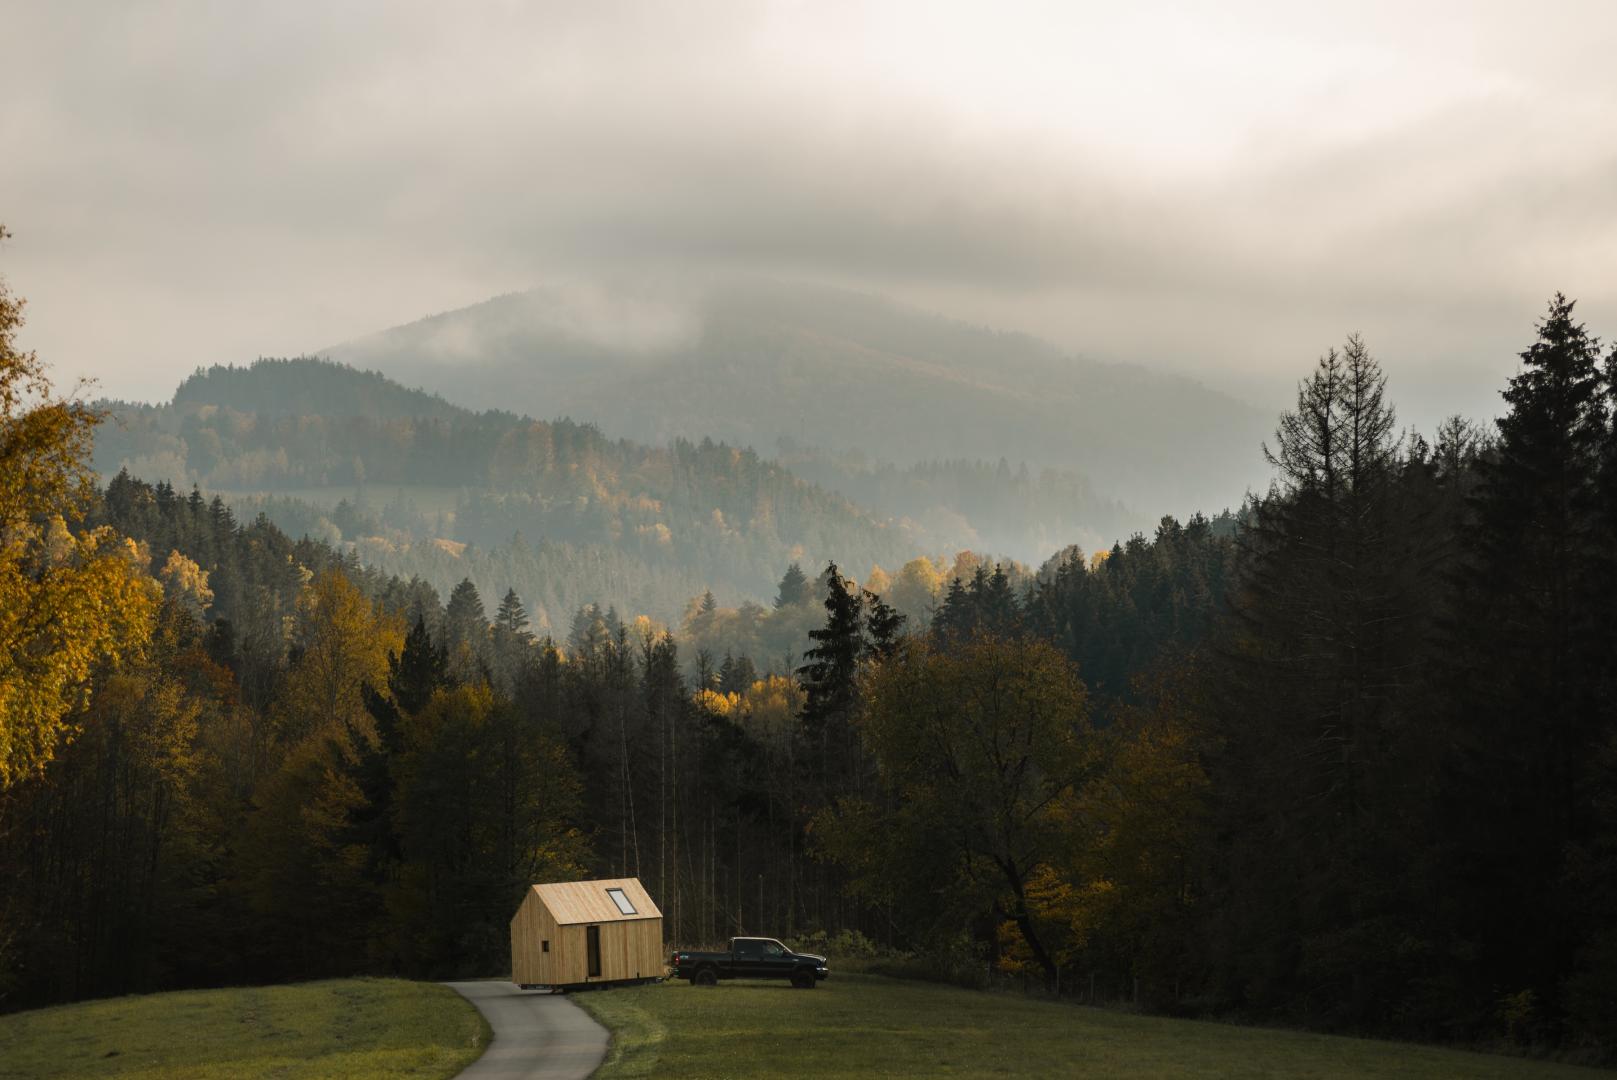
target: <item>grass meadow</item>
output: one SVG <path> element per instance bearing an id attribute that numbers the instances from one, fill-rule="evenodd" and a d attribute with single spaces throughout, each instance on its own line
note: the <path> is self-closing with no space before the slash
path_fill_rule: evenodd
<path id="1" fill-rule="evenodd" d="M 1315 1080 L 1379 1078 L 1406 1080 L 1590 1080 L 1606 1074 L 1585 1068 L 1417 1045 L 1148 1016 L 869 975 L 836 975 L 813 991 L 795 991 L 783 983 L 735 982 L 704 990 L 682 982 L 579 995 L 574 999 L 613 1031 L 613 1044 L 598 1080 L 635 1078 L 894 1077 L 1044 1077 L 1161 1080 L 1236 1078 Z"/>
<path id="2" fill-rule="evenodd" d="M 488 1028 L 475 1008 L 447 986 L 387 979 L 346 979 L 282 986 L 178 992 L 107 999 L 0 1016 L 0 1078 L 123 1078 L 129 1080 L 225 1080 L 232 1078 L 366 1080 L 399 1077 L 434 1079 L 452 1077 L 481 1054 L 489 1039 Z"/>

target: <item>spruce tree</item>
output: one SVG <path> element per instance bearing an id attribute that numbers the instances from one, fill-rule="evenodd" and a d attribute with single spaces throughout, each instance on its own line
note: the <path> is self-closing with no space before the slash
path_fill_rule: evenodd
<path id="1" fill-rule="evenodd" d="M 1465 704 L 1458 732 L 1464 740 L 1463 770 L 1450 791 L 1454 818 L 1467 832 L 1458 860 L 1497 868 L 1480 902 L 1465 912 L 1473 936 L 1484 943 L 1483 967 L 1506 984 L 1529 988 L 1550 1003 L 1573 961 L 1575 929 L 1564 903 L 1565 855 L 1588 838 L 1591 813 L 1586 786 L 1598 750 L 1605 706 L 1596 673 L 1609 662 L 1608 618 L 1594 586 L 1612 535 L 1599 507 L 1598 476 L 1608 429 L 1597 342 L 1574 317 L 1574 302 L 1557 293 L 1503 396 L 1511 408 L 1499 422 L 1499 442 L 1483 465 L 1470 540 L 1472 565 L 1464 586 L 1456 693 Z"/>
<path id="2" fill-rule="evenodd" d="M 884 660 L 889 658 L 897 651 L 906 617 L 888 604 L 880 597 L 866 590 L 864 594 L 864 605 L 866 609 L 866 627 L 868 634 L 868 650 L 873 659 Z"/>
<path id="3" fill-rule="evenodd" d="M 519 598 L 513 588 L 509 588 L 502 600 L 495 616 L 495 626 L 513 636 L 519 637 L 527 634 L 528 618 Z"/>
<path id="4" fill-rule="evenodd" d="M 855 706 L 858 665 L 865 651 L 862 598 L 857 588 L 849 588 L 833 561 L 828 565 L 824 578 L 829 584 L 825 605 L 827 620 L 823 627 L 808 632 L 815 645 L 805 652 L 806 663 L 798 669 L 806 696 L 801 721 L 809 731 L 820 734 L 830 726 L 849 723 Z"/>
<path id="5" fill-rule="evenodd" d="M 775 609 L 810 603 L 813 595 L 812 585 L 798 563 L 793 562 L 787 569 L 780 582 L 774 604 Z"/>
<path id="6" fill-rule="evenodd" d="M 1430 654 L 1430 614 L 1417 581 L 1428 571 L 1417 530 L 1394 497 L 1400 446 L 1380 367 L 1357 337 L 1330 351 L 1299 386 L 1295 407 L 1283 414 L 1266 456 L 1280 475 L 1241 539 L 1242 588 L 1234 595 L 1235 630 L 1219 670 L 1215 712 L 1220 728 L 1221 833 L 1229 839 L 1209 871 L 1227 918 L 1232 973 L 1256 1003 L 1277 1008 L 1306 985 L 1326 997 L 1341 1022 L 1374 1023 L 1395 1010 L 1407 976 L 1395 942 L 1420 942 L 1420 927 L 1408 924 L 1415 852 L 1410 834 L 1429 811 L 1419 774 L 1435 766 L 1415 750 L 1418 674 Z M 1156 574 L 1142 545 L 1131 541 L 1122 558 L 1108 560 L 1107 579 L 1124 570 L 1150 581 Z M 1179 542 L 1180 526 L 1165 520 L 1156 544 L 1166 551 Z M 1162 633 L 1143 621 L 1134 632 L 1146 641 Z M 1293 903 L 1299 889 L 1310 902 Z"/>
<path id="7" fill-rule="evenodd" d="M 463 643 L 479 647 L 488 627 L 485 609 L 477 589 L 468 577 L 462 580 L 453 590 L 446 609 L 446 628 L 450 647 Z"/>

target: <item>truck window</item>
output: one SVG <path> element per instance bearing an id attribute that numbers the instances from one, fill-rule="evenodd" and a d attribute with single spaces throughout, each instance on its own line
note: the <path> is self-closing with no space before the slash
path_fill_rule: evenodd
<path id="1" fill-rule="evenodd" d="M 735 944 L 735 952 L 737 957 L 741 959 L 759 959 L 762 954 L 761 943 L 755 940 L 738 940 Z"/>
<path id="2" fill-rule="evenodd" d="M 782 946 L 775 942 L 765 942 L 763 950 L 765 958 L 778 958 L 785 954 Z"/>

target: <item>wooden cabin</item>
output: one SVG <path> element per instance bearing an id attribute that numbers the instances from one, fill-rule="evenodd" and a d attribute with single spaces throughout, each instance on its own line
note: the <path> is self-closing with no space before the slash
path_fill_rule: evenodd
<path id="1" fill-rule="evenodd" d="M 564 987 L 653 979 L 666 974 L 661 913 L 637 878 L 531 885 L 511 922 L 512 981 L 524 987 Z"/>

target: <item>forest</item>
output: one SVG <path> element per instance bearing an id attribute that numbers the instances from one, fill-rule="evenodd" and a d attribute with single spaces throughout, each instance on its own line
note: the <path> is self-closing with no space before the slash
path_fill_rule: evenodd
<path id="1" fill-rule="evenodd" d="M 1399 428 L 1382 367 L 1357 337 L 1319 358 L 1263 448 L 1273 484 L 1231 513 L 1175 519 L 1094 553 L 1069 546 L 1036 570 L 966 552 L 952 561 L 920 557 L 874 525 L 849 525 L 894 571 L 856 580 L 833 561 L 803 566 L 789 548 L 819 490 L 791 486 L 743 451 L 704 442 L 649 457 L 579 425 L 375 418 L 371 428 L 240 417 L 228 404 L 188 417 L 187 454 L 227 432 L 274 469 L 302 470 L 307 454 L 413 477 L 454 445 L 500 470 L 661 470 L 675 531 L 767 502 L 780 538 L 772 603 L 723 608 L 702 581 L 674 625 L 588 601 L 536 628 L 519 589 L 401 577 L 355 548 L 239 517 L 220 495 L 93 468 L 100 411 L 53 392 L 43 364 L 14 344 L 21 305 L 0 293 L 0 882 L 0 1009 L 140 991 L 371 973 L 478 977 L 506 970 L 507 922 L 525 884 L 578 875 L 639 875 L 663 909 L 670 943 L 698 944 L 755 931 L 898 957 L 931 977 L 1087 990 L 1163 1012 L 1611 1057 L 1617 1050 L 1617 365 L 1557 295 L 1522 352 L 1497 426 L 1453 418 L 1428 436 Z M 727 553 L 717 527 L 685 536 L 699 583 Z M 489 507 L 502 530 L 528 510 Z M 392 457 L 361 450 L 394 439 Z"/>
<path id="2" fill-rule="evenodd" d="M 690 597 L 711 589 L 734 603 L 767 597 L 785 565 L 838 560 L 867 574 L 880 565 L 895 571 L 918 552 L 1044 552 L 1104 535 L 1123 535 L 1138 519 L 1118 504 L 1098 498 L 1079 474 L 966 460 L 928 462 L 906 468 L 808 454 L 793 444 L 771 462 L 746 448 L 680 437 L 658 447 L 604 436 L 597 426 L 562 418 L 545 422 L 501 411 L 475 413 L 373 373 L 307 357 L 199 370 L 162 406 L 109 401 L 95 444 L 94 467 L 108 481 L 122 470 L 151 482 L 203 488 L 249 520 L 261 512 L 292 536 L 313 536 L 359 553 L 367 565 L 407 578 L 421 577 L 445 595 L 466 577 L 492 593 L 517 588 L 537 628 L 561 633 L 578 607 L 593 603 L 676 622 Z"/>

